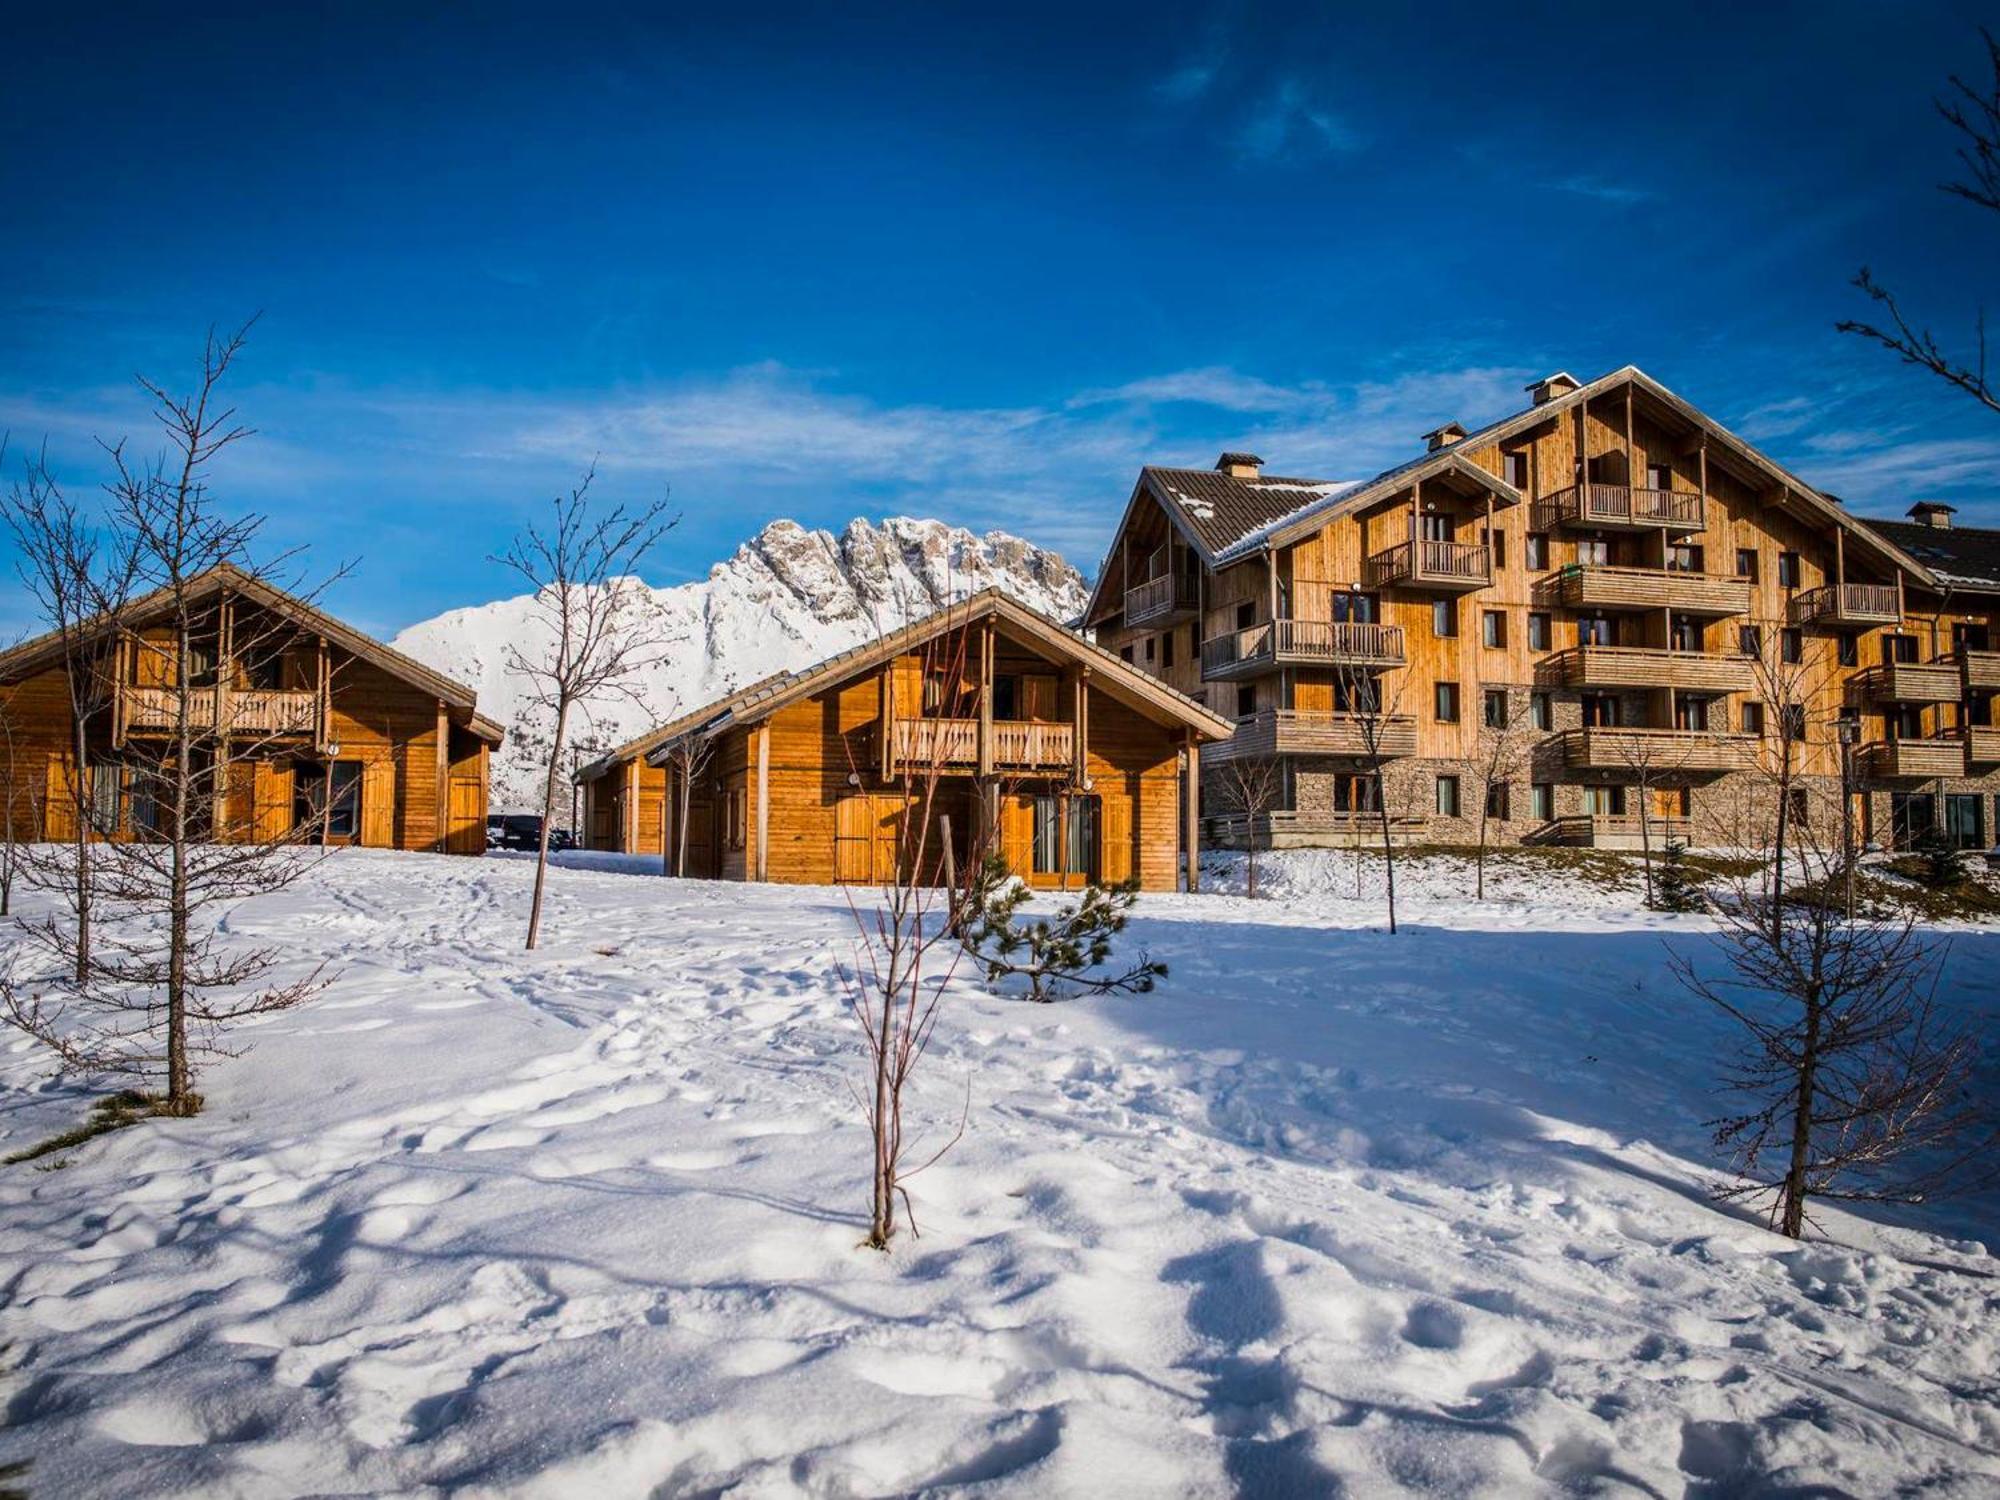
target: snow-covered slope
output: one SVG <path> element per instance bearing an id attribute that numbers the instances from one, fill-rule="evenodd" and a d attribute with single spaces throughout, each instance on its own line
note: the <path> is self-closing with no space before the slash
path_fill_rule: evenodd
<path id="1" fill-rule="evenodd" d="M 982 537 L 939 521 L 896 517 L 876 525 L 857 517 L 838 536 L 784 519 L 772 522 L 700 582 L 646 592 L 640 629 L 650 638 L 671 643 L 665 658 L 638 678 L 636 699 L 601 702 L 572 742 L 588 753 L 620 743 L 667 718 L 778 671 L 799 669 L 979 590 L 996 586 L 1038 611 L 1067 620 L 1086 602 L 1083 578 L 1059 555 L 997 530 Z M 529 643 L 541 628 L 531 595 L 447 613 L 404 630 L 392 643 L 397 649 L 477 689 L 481 711 L 508 727 L 509 738 L 495 765 L 494 808 L 502 810 L 531 805 L 536 774 L 545 763 L 548 715 L 524 707 L 526 684 L 508 669 L 508 644 Z"/>

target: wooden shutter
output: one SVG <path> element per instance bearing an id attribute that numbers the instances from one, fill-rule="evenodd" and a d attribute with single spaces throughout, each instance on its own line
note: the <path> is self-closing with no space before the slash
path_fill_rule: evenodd
<path id="1" fill-rule="evenodd" d="M 1138 793 L 1138 777 L 1121 778 L 1125 785 L 1114 784 L 1116 779 L 1108 778 L 1101 801 L 1100 847 L 1101 879 L 1106 884 L 1116 885 L 1133 878 L 1136 873 L 1133 847 L 1134 801 Z"/>
<path id="2" fill-rule="evenodd" d="M 476 778 L 455 777 L 449 782 L 447 851 L 454 854 L 470 855 L 483 853 L 485 846 L 484 807 L 481 784 Z"/>
<path id="3" fill-rule="evenodd" d="M 1034 798 L 1026 796 L 1015 795 L 1001 797 L 999 809 L 999 852 L 1011 873 L 1026 879 L 1032 870 L 1034 824 Z"/>
<path id="4" fill-rule="evenodd" d="M 873 879 L 873 835 L 871 799 L 863 793 L 840 798 L 836 803 L 835 846 L 835 880 L 840 883 L 867 883 Z M 693 852 L 690 848 L 690 867 L 693 868 Z"/>
<path id="5" fill-rule="evenodd" d="M 394 846 L 396 779 L 395 764 L 387 759 L 367 762 L 363 769 L 361 792 L 361 843 L 368 847 L 388 848 Z"/>
<path id="6" fill-rule="evenodd" d="M 278 842 L 292 831 L 295 793 L 294 767 L 291 762 L 260 760 L 255 762 L 254 803 L 254 838 L 260 842 Z"/>
<path id="7" fill-rule="evenodd" d="M 73 840 L 76 835 L 76 787 L 73 758 L 67 753 L 55 753 L 49 758 L 43 797 L 43 819 L 44 837 L 53 843 Z"/>

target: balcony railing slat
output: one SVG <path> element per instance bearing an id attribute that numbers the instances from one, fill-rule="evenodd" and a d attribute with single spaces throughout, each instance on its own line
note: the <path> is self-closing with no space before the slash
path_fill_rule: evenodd
<path id="1" fill-rule="evenodd" d="M 897 718 L 893 725 L 895 759 L 899 765 L 959 767 L 978 765 L 979 720 L 968 718 Z M 1014 769 L 1060 769 L 1072 763 L 1074 752 L 1074 726 L 1061 722 L 996 720 L 992 722 L 992 758 L 994 765 Z"/>

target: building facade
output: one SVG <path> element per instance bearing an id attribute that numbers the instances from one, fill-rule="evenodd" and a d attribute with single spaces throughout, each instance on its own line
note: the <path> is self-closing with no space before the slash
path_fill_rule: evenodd
<path id="1" fill-rule="evenodd" d="M 179 602 L 161 593 L 137 600 L 112 620 L 38 638 L 0 654 L 0 711 L 5 727 L 4 792 L 15 838 L 72 839 L 81 817 L 92 839 L 141 840 L 161 834 L 156 778 L 184 742 L 199 787 L 198 836 L 223 841 L 278 841 L 310 835 L 313 842 L 466 854 L 484 853 L 491 751 L 501 743 L 502 729 L 477 713 L 474 693 L 281 590 L 225 564 L 193 581 Z M 77 736 L 77 702 L 86 708 L 81 746 Z"/>
<path id="2" fill-rule="evenodd" d="M 1213 841 L 1332 845 L 1377 837 L 1383 801 L 1397 838 L 1469 843 L 1485 811 L 1489 839 L 1632 847 L 1645 837 L 1719 845 L 1759 841 L 1781 745 L 1793 746 L 1798 814 L 1838 818 L 1845 752 L 1864 834 L 1882 843 L 1907 843 L 1934 826 L 1967 846 L 1993 839 L 2000 771 L 1994 701 L 2000 591 L 1974 589 L 1911 550 L 1950 532 L 1929 509 L 1913 524 L 1871 526 L 1630 366 L 1585 384 L 1561 372 L 1533 384 L 1526 408 L 1475 433 L 1450 423 L 1427 435 L 1421 456 L 1358 485 L 1266 475 L 1257 456 L 1225 453 L 1212 470 L 1143 469 L 1102 567 L 1083 623 L 1116 655 L 1232 720 L 1236 735 L 1209 754 L 1202 812 Z M 1233 757 L 1270 762 L 1273 794 L 1253 801 L 1225 768 Z"/>

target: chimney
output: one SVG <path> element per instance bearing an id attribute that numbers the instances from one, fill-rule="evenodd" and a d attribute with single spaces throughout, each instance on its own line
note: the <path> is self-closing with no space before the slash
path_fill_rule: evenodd
<path id="1" fill-rule="evenodd" d="M 1951 517 L 1955 512 L 1955 507 L 1941 502 L 1918 502 L 1911 507 L 1907 513 L 1917 523 L 1941 530 L 1949 530 L 1952 525 Z"/>
<path id="2" fill-rule="evenodd" d="M 1463 440 L 1468 436 L 1466 428 L 1454 421 L 1446 423 L 1424 435 L 1427 451 L 1434 452 Z"/>
<path id="3" fill-rule="evenodd" d="M 1236 479 L 1254 479 L 1259 477 L 1264 461 L 1256 455 L 1238 452 L 1226 452 L 1221 454 L 1215 466 L 1216 470 Z"/>
<path id="4" fill-rule="evenodd" d="M 1534 405 L 1539 406 L 1561 397 L 1580 388 L 1581 383 L 1565 371 L 1558 371 L 1531 384 L 1526 388 L 1530 394 Z"/>

